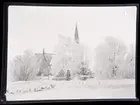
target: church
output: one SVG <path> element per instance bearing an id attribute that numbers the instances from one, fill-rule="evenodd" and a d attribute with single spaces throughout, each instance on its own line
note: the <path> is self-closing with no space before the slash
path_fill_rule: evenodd
<path id="1" fill-rule="evenodd" d="M 40 62 L 45 61 L 46 63 L 46 65 L 45 68 L 46 66 L 45 70 L 48 68 L 50 68 L 50 70 L 52 65 L 51 64 L 52 57 L 56 55 L 57 54 L 51 53 L 46 53 L 44 48 L 42 53 L 36 53 L 35 55 L 37 58 L 39 63 Z M 74 35 L 73 40 L 76 45 L 80 45 L 80 42 L 79 37 L 77 23 L 75 26 L 75 31 Z M 61 38 L 64 40 L 66 39 Z M 84 54 L 83 57 L 84 59 Z M 75 62 L 76 63 L 77 63 L 77 61 Z M 73 58 L 75 58 L 74 56 Z M 63 37 L 63 36 L 62 35 L 62 37 Z M 77 49 L 77 51 L 78 51 L 78 50 Z M 71 67 L 70 66 L 70 68 L 71 68 Z M 57 67 L 57 69 L 58 69 L 58 68 Z M 73 62 L 73 63 L 74 63 L 74 62 Z"/>

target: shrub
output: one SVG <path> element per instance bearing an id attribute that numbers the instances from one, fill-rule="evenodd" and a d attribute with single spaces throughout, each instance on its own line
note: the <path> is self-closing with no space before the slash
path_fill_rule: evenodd
<path id="1" fill-rule="evenodd" d="M 57 76 L 58 77 L 64 77 L 65 75 L 65 73 L 63 69 L 61 69 Z"/>
<path id="2" fill-rule="evenodd" d="M 66 79 L 66 80 L 70 80 L 71 79 L 71 75 L 70 70 L 67 70 Z"/>

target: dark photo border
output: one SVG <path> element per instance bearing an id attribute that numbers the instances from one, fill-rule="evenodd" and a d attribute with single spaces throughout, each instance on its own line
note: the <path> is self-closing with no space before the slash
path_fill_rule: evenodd
<path id="1" fill-rule="evenodd" d="M 138 41 L 139 19 L 139 4 L 108 4 L 58 4 L 38 3 L 28 3 L 6 2 L 3 6 L 3 37 L 2 44 L 3 42 L 2 49 L 2 66 L 1 77 L 1 81 L 0 98 L 0 103 L 6 104 L 10 104 L 25 103 L 44 103 L 61 102 L 85 102 L 102 101 L 137 101 L 139 100 L 138 95 L 138 61 L 137 61 L 140 56 L 138 54 Z M 91 6 L 98 7 L 105 6 L 103 7 L 120 6 L 135 6 L 137 7 L 137 11 L 136 28 L 136 57 L 135 55 L 136 61 L 136 92 L 136 99 L 84 99 L 68 100 L 42 100 L 22 101 L 7 101 L 6 98 L 6 94 L 5 96 L 6 91 L 7 77 L 7 62 L 8 40 L 8 7 L 12 5 L 25 6 L 85 6 L 83 7 Z"/>

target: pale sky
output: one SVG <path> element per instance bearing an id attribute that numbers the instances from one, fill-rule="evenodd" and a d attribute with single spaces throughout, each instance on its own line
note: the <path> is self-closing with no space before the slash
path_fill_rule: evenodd
<path id="1" fill-rule="evenodd" d="M 128 45 L 131 43 L 135 42 L 136 34 L 136 7 L 133 6 L 129 7 L 54 7 L 48 6 L 50 7 L 22 6 L 10 6 L 8 12 L 8 59 L 11 60 L 15 55 L 20 54 L 26 49 L 31 49 L 34 53 L 41 52 L 44 47 L 46 52 L 53 52 L 53 46 L 57 44 L 58 40 L 58 35 L 61 34 L 61 35 L 74 37 L 75 27 L 76 21 L 77 23 L 78 29 L 80 42 L 82 42 L 89 46 L 92 50 L 102 41 L 104 37 L 109 36 L 113 36 L 120 39 L 126 43 Z"/>

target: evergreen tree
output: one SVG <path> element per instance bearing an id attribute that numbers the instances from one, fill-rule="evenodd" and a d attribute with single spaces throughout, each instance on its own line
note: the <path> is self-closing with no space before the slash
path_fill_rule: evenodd
<path id="1" fill-rule="evenodd" d="M 64 77 L 65 75 L 65 73 L 63 69 L 62 68 L 58 75 L 58 77 Z"/>

